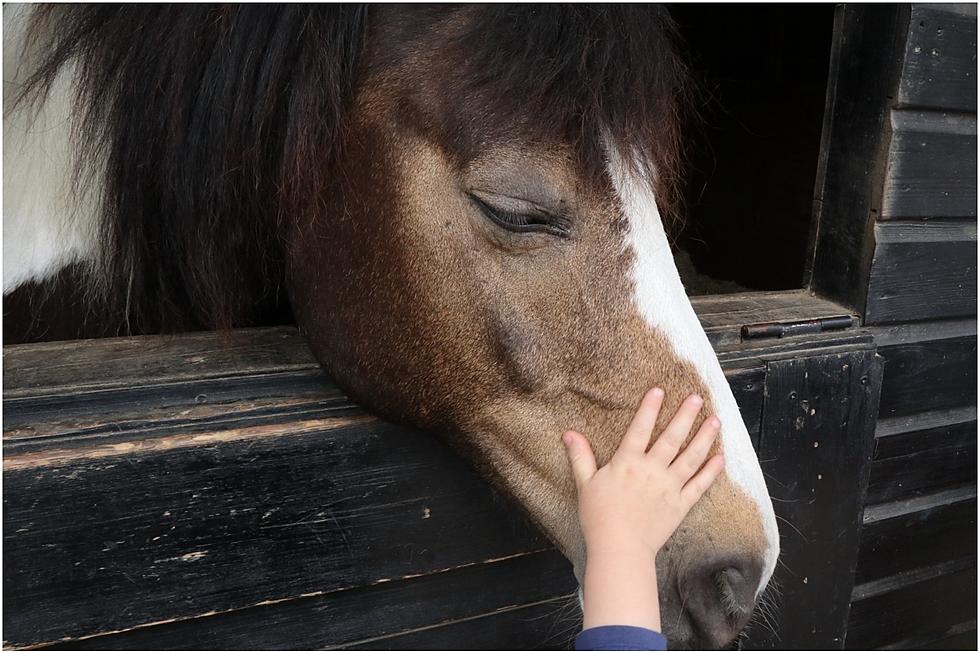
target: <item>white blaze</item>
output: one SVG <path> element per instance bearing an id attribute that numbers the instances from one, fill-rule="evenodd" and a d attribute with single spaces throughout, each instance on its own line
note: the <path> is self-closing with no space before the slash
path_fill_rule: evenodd
<path id="1" fill-rule="evenodd" d="M 628 223 L 627 247 L 632 248 L 634 256 L 634 300 L 639 311 L 649 325 L 667 337 L 678 356 L 692 364 L 710 392 L 712 404 L 722 424 L 721 440 L 727 477 L 757 504 L 768 544 L 763 575 L 757 594 L 764 588 L 774 570 L 779 550 L 779 536 L 771 501 L 760 466 L 736 402 L 713 349 L 688 299 L 674 262 L 656 201 L 649 184 L 644 179 L 638 179 L 616 152 L 609 151 L 609 172 Z"/>

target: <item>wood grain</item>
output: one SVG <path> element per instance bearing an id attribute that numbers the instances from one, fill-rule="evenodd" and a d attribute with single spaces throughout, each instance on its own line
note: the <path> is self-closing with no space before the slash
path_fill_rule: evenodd
<path id="1" fill-rule="evenodd" d="M 898 105 L 909 107 L 929 107 L 975 113 L 977 108 L 977 23 L 976 4 L 919 4 L 912 5 L 898 100 Z"/>

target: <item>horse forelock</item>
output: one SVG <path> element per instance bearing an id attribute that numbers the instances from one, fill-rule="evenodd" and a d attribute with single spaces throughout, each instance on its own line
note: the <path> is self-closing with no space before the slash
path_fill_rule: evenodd
<path id="1" fill-rule="evenodd" d="M 517 127 L 524 138 L 554 137 L 572 146 L 584 172 L 596 177 L 606 174 L 606 151 L 610 143 L 620 151 L 637 154 L 629 163 L 637 167 L 638 177 L 654 181 L 663 216 L 669 225 L 679 219 L 683 162 L 681 132 L 692 105 L 693 83 L 680 52 L 682 45 L 678 31 L 665 7 L 653 5 L 487 5 L 466 7 L 448 15 L 435 28 L 448 42 L 446 76 L 452 78 L 455 102 L 480 101 L 482 118 L 488 123 Z"/>

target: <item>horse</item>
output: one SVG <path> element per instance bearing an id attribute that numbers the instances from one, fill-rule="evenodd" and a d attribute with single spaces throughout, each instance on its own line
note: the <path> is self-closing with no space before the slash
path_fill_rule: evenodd
<path id="1" fill-rule="evenodd" d="M 666 390 L 664 417 L 672 414 L 684 397 L 695 392 L 705 399 L 698 422 L 716 413 L 724 426 L 714 449 L 725 454 L 725 470 L 657 556 L 664 632 L 673 648 L 725 647 L 744 629 L 777 564 L 779 540 L 771 499 L 732 392 L 680 281 L 667 236 L 678 222 L 684 118 L 693 89 L 677 29 L 666 8 L 655 6 L 137 5 L 5 7 L 4 294 L 74 269 L 93 312 L 128 333 L 252 325 L 268 307 L 285 300 L 322 368 L 353 398 L 381 417 L 440 433 L 489 480 L 516 500 L 570 561 L 581 583 L 587 561 L 576 513 L 576 494 L 559 436 L 571 427 L 589 436 L 600 465 L 611 457 L 644 391 L 655 384 Z"/>

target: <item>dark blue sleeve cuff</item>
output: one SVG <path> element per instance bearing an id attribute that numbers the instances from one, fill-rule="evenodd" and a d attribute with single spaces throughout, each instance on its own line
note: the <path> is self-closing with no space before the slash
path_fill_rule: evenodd
<path id="1" fill-rule="evenodd" d="M 664 636 L 659 632 L 642 627 L 619 625 L 607 625 L 585 629 L 577 635 L 575 642 L 575 650 L 591 650 L 595 651 L 612 650 L 667 650 L 667 642 Z"/>

